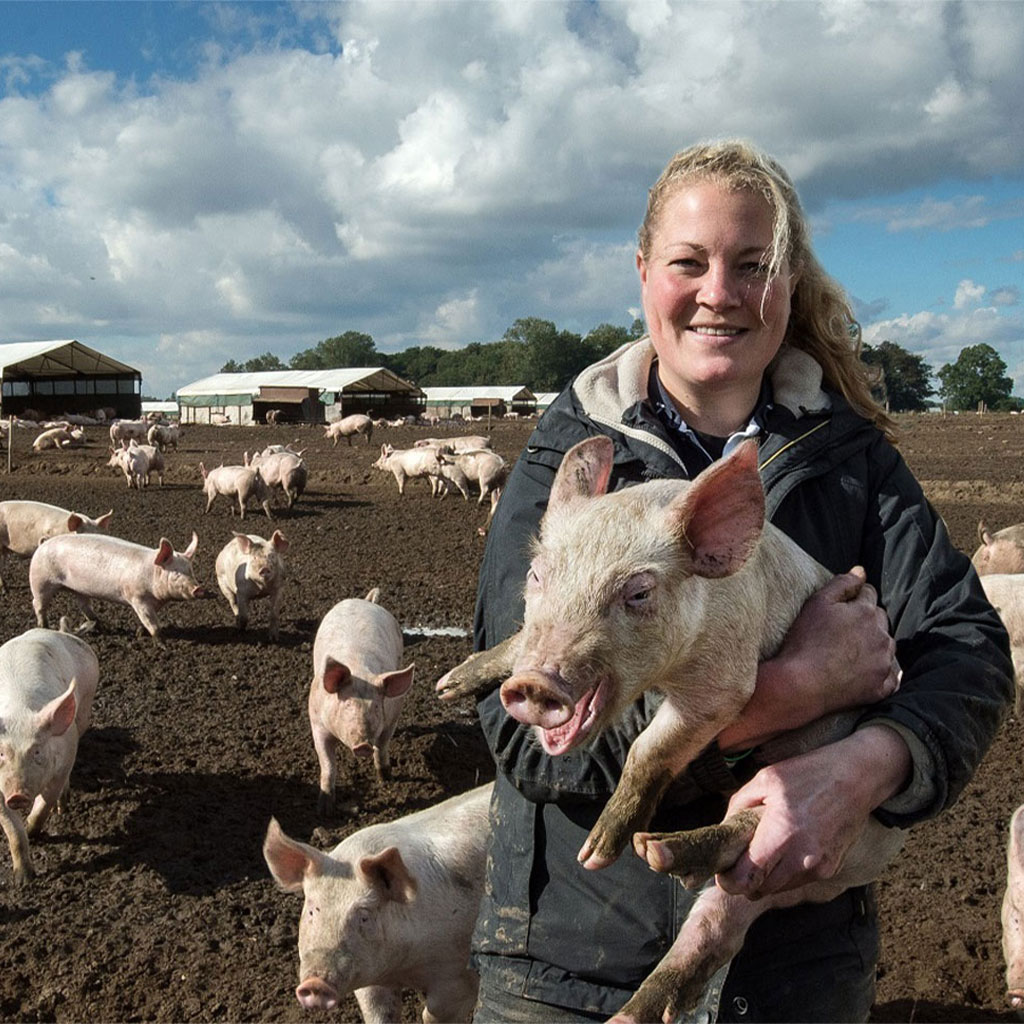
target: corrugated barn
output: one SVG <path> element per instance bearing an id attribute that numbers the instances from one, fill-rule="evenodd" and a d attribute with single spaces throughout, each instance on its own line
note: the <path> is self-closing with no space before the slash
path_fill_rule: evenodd
<path id="1" fill-rule="evenodd" d="M 462 387 L 428 387 L 423 389 L 426 399 L 426 412 L 446 418 L 456 414 L 465 418 L 500 417 L 508 413 L 528 415 L 536 411 L 536 398 L 531 390 L 523 386 L 497 386 L 478 385 Z"/>
<path id="2" fill-rule="evenodd" d="M 101 408 L 107 417 L 136 418 L 140 415 L 142 379 L 140 371 L 75 340 L 0 343 L 0 375 L 2 379 L 0 406 L 4 417 L 12 415 L 36 419 L 50 419 L 66 413 L 92 415 Z"/>
<path id="3" fill-rule="evenodd" d="M 181 423 L 227 422 L 241 424 L 265 422 L 268 411 L 278 410 L 277 422 L 322 423 L 350 413 L 364 413 L 377 417 L 417 416 L 422 410 L 423 391 L 384 367 L 371 368 L 343 368 L 311 371 L 297 370 L 216 374 L 177 389 Z"/>

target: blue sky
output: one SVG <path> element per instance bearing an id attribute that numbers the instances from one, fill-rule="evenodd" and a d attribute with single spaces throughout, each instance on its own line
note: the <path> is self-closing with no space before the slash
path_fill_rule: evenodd
<path id="1" fill-rule="evenodd" d="M 969 344 L 992 344 L 1024 396 L 1024 70 L 1024 3 L 1013 0 L 955 2 L 666 1 L 267 3 L 79 2 L 0 3 L 0 340 L 75 337 L 142 368 L 146 391 L 159 397 L 234 360 L 271 351 L 283 358 L 350 328 L 370 333 L 384 353 L 423 343 L 449 347 L 496 339 L 519 316 L 541 316 L 580 334 L 603 322 L 629 324 L 639 305 L 632 251 L 647 189 L 673 151 L 701 138 L 745 135 L 777 156 L 792 173 L 812 220 L 819 257 L 850 293 L 868 341 L 894 340 L 938 368 Z"/>

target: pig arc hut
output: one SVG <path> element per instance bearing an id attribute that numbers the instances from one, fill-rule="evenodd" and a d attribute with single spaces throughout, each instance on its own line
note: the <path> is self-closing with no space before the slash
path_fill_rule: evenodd
<path id="1" fill-rule="evenodd" d="M 137 419 L 141 410 L 142 375 L 139 370 L 74 340 L 52 340 L 0 344 L 0 378 L 2 382 L 0 408 L 4 417 L 12 415 L 35 419 L 47 419 L 67 414 L 94 415 L 97 409 L 103 409 L 106 418 Z"/>
<path id="2" fill-rule="evenodd" d="M 264 422 L 269 411 L 278 410 L 277 422 L 321 423 L 354 413 L 390 418 L 405 415 L 417 415 L 423 411 L 423 391 L 384 367 L 220 373 L 198 380 L 177 390 L 182 423 L 230 423 L 238 425 Z"/>

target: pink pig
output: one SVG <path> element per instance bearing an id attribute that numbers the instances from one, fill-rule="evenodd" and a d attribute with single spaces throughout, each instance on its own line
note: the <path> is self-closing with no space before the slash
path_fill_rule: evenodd
<path id="1" fill-rule="evenodd" d="M 163 537 L 155 550 L 119 538 L 102 535 L 70 535 L 53 538 L 38 548 L 30 563 L 29 578 L 38 626 L 45 627 L 47 609 L 58 591 L 64 588 L 73 594 L 90 628 L 94 628 L 97 620 L 90 601 L 97 598 L 130 606 L 151 635 L 156 639 L 161 631 L 156 614 L 169 601 L 206 597 L 206 591 L 196 583 L 192 570 L 192 562 L 199 540 L 193 531 L 191 542 L 184 552 L 175 552 L 169 540 Z"/>
<path id="2" fill-rule="evenodd" d="M 388 750 L 402 704 L 412 682 L 414 666 L 399 667 L 403 659 L 402 630 L 392 614 L 377 603 L 379 592 L 375 587 L 364 598 L 339 601 L 324 617 L 317 631 L 313 651 L 313 675 L 308 704 L 310 725 L 320 768 L 318 812 L 322 818 L 334 814 L 338 745 L 345 744 L 357 757 L 372 756 L 379 780 L 387 778 L 390 768 Z"/>
<path id="3" fill-rule="evenodd" d="M 218 554 L 215 565 L 219 588 L 227 600 L 235 617 L 238 629 L 243 631 L 247 628 L 250 601 L 263 598 L 270 598 L 269 637 L 273 642 L 279 639 L 279 612 L 285 577 L 285 566 L 281 556 L 290 544 L 279 530 L 275 530 L 269 541 L 259 536 L 236 533 Z"/>

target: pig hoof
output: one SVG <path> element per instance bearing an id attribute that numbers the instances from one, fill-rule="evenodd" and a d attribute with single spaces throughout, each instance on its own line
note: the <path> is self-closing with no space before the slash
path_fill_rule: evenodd
<path id="1" fill-rule="evenodd" d="M 650 833 L 636 833 L 633 838 L 633 847 L 637 855 L 646 861 L 651 870 L 661 873 L 670 872 L 674 863 L 674 859 L 669 847 Z"/>
<path id="2" fill-rule="evenodd" d="M 91 634 L 97 631 L 98 623 L 96 620 L 86 620 L 79 625 L 75 631 L 76 634 Z"/>
<path id="3" fill-rule="evenodd" d="M 335 813 L 335 800 L 333 795 L 321 792 L 318 796 L 317 805 L 317 813 L 319 818 L 324 819 L 328 819 L 333 817 Z"/>

